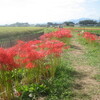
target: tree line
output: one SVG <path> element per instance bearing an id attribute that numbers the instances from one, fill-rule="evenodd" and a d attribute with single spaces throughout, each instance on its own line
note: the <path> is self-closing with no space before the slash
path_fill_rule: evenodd
<path id="1" fill-rule="evenodd" d="M 77 24 L 81 26 L 100 26 L 100 21 L 98 22 L 94 20 L 82 20 L 77 23 L 75 23 L 71 21 L 67 21 L 60 23 L 47 22 L 46 24 L 35 24 L 23 23 L 17 22 L 13 24 L 8 25 L 4 25 L 4 26 L 9 27 L 30 27 L 34 26 L 39 27 L 49 27 L 62 26 L 75 26 Z"/>

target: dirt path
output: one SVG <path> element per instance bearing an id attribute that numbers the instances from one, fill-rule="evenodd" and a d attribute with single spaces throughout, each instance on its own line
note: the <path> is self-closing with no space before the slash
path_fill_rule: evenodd
<path id="1" fill-rule="evenodd" d="M 73 38 L 72 44 L 72 48 L 75 48 L 69 53 L 73 54 L 70 56 L 72 56 L 71 58 L 73 65 L 75 68 L 78 74 L 75 76 L 77 77 L 75 81 L 74 90 L 76 95 L 74 99 L 75 100 L 100 100 L 100 82 L 97 82 L 93 77 L 99 72 L 98 69 L 95 68 L 97 67 L 89 66 L 87 60 L 85 59 L 87 59 L 85 55 L 84 54 L 86 53 L 86 49 L 81 45 L 79 43 L 76 39 L 78 38 L 75 38 L 77 37 Z"/>

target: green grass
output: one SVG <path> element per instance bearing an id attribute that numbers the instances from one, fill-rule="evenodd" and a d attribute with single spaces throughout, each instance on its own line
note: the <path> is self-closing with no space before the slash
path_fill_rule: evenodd
<path id="1" fill-rule="evenodd" d="M 88 61 L 90 65 L 91 66 L 95 66 L 100 68 L 100 43 L 95 43 L 97 42 L 93 43 L 87 43 L 87 41 L 83 38 L 82 38 L 79 40 L 81 44 L 85 45 L 85 47 L 87 51 L 85 55 L 86 56 Z"/>
<path id="2" fill-rule="evenodd" d="M 64 27 L 67 28 L 73 28 L 75 30 L 80 32 L 80 31 L 84 30 L 86 32 L 91 32 L 92 33 L 100 36 L 100 27 Z"/>
<path id="3" fill-rule="evenodd" d="M 100 82 L 100 74 L 96 74 L 93 78 Z"/>
<path id="4" fill-rule="evenodd" d="M 88 63 L 88 65 L 95 67 L 98 69 L 98 73 L 93 77 L 98 81 L 100 81 L 100 43 L 95 43 L 97 42 L 93 43 L 87 43 L 87 42 L 84 38 L 80 38 L 79 41 L 82 45 L 84 45 L 86 50 L 87 50 L 85 54 L 86 59 Z"/>
<path id="5" fill-rule="evenodd" d="M 88 51 L 86 54 L 87 60 L 88 58 L 89 65 L 96 67 L 97 67 L 98 71 L 98 73 L 93 77 L 98 81 L 100 81 L 100 44 L 95 44 L 95 45 L 90 47 L 90 49 L 88 45 L 87 45 L 86 49 L 87 47 Z"/>
<path id="6" fill-rule="evenodd" d="M 46 86 L 50 88 L 50 92 L 46 99 L 47 100 L 73 100 L 72 98 L 74 97 L 73 88 L 73 84 L 75 77 L 76 72 L 71 65 L 71 60 L 70 62 L 69 57 L 70 55 L 66 53 L 62 56 L 62 62 L 60 66 L 58 68 L 55 75 L 54 79 L 49 80 L 45 81 Z"/>
<path id="7" fill-rule="evenodd" d="M 89 32 L 93 34 L 100 35 L 100 30 L 86 30 L 84 31 Z"/>
<path id="8" fill-rule="evenodd" d="M 52 32 L 57 31 L 57 28 L 49 27 L 44 29 L 44 33 L 48 33 Z"/>
<path id="9" fill-rule="evenodd" d="M 44 28 L 42 27 L 0 27 L 0 39 L 12 38 L 16 38 L 20 36 L 31 35 L 32 34 L 44 32 Z"/>
<path id="10" fill-rule="evenodd" d="M 97 46 L 93 46 L 95 47 L 88 48 L 88 47 L 87 45 L 88 53 L 87 51 L 86 55 L 89 61 L 91 66 L 93 66 L 100 67 L 100 50 L 99 52 L 100 48 L 100 44 Z"/>
<path id="11" fill-rule="evenodd" d="M 74 28 L 75 30 L 80 31 L 84 30 L 86 32 L 91 32 L 93 34 L 100 35 L 100 27 L 77 27 L 79 28 Z"/>
<path id="12" fill-rule="evenodd" d="M 0 27 L 0 35 L 5 34 L 13 34 L 26 32 L 30 32 L 38 30 L 44 29 L 44 27 Z"/>
<path id="13" fill-rule="evenodd" d="M 86 29 L 82 29 L 85 31 L 83 32 L 89 32 L 93 34 L 95 34 L 100 36 L 100 30 L 96 30 L 90 29 L 92 30 L 88 29 L 90 30 Z M 83 30 L 81 29 L 75 29 L 81 31 Z"/>

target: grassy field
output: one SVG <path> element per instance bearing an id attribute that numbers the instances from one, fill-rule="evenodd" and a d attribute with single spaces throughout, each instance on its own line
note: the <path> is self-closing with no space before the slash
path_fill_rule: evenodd
<path id="1" fill-rule="evenodd" d="M 5 34 L 9 34 L 7 33 L 12 34 L 21 33 L 26 32 L 30 32 L 43 29 L 45 28 L 41 27 L 0 27 L 0 35 Z"/>
<path id="2" fill-rule="evenodd" d="M 69 28 L 70 29 L 71 28 L 77 31 L 81 32 L 83 30 L 85 32 L 91 32 L 93 34 L 99 35 L 100 37 L 100 27 L 66 27 L 64 28 Z"/>
<path id="3" fill-rule="evenodd" d="M 57 28 L 49 27 L 48 28 L 44 28 L 44 33 L 48 33 L 52 32 L 57 31 Z"/>
<path id="4" fill-rule="evenodd" d="M 18 36 L 22 36 L 29 35 L 31 34 L 44 32 L 44 27 L 0 27 L 0 39 L 10 38 L 14 37 L 13 38 L 15 37 L 16 39 Z"/>
<path id="5" fill-rule="evenodd" d="M 80 31 L 84 30 L 86 32 L 92 32 L 90 33 L 100 35 L 100 27 L 80 27 L 78 28 L 73 28 L 76 30 Z"/>

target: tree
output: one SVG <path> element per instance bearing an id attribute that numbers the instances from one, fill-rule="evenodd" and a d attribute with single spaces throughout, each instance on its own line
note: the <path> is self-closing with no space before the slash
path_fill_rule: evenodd
<path id="1" fill-rule="evenodd" d="M 97 24 L 97 22 L 93 20 L 82 20 L 84 21 L 79 21 L 79 24 L 84 25 L 93 25 Z"/>
<path id="2" fill-rule="evenodd" d="M 67 26 L 74 26 L 74 22 L 65 22 L 63 23 Z"/>
<path id="3" fill-rule="evenodd" d="M 27 23 L 23 23 L 17 22 L 13 24 L 10 24 L 10 26 L 15 27 L 27 27 L 31 25 Z"/>
<path id="4" fill-rule="evenodd" d="M 53 23 L 52 22 L 48 22 L 47 25 L 49 27 L 53 25 Z"/>

